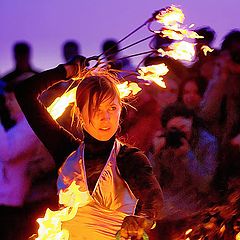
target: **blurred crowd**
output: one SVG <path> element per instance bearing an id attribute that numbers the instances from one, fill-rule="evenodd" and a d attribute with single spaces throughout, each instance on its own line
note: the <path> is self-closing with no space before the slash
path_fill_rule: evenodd
<path id="1" fill-rule="evenodd" d="M 240 30 L 234 29 L 227 33 L 218 49 L 213 49 L 216 32 L 209 26 L 196 29 L 197 34 L 205 37 L 196 40 L 195 48 L 196 56 L 192 64 L 186 64 L 168 57 L 151 54 L 143 59 L 143 65 L 148 66 L 154 64 L 165 63 L 170 71 L 163 77 L 167 88 L 162 88 L 154 83 L 150 84 L 138 83 L 143 90 L 127 103 L 122 115 L 121 128 L 118 132 L 119 138 L 124 142 L 137 147 L 147 155 L 162 189 L 164 198 L 164 218 L 153 231 L 152 239 L 170 239 L 171 226 L 195 214 L 205 208 L 223 201 L 231 181 L 240 177 Z M 46 208 L 54 209 L 58 207 L 56 184 L 58 170 L 50 154 L 32 130 L 20 108 L 15 98 L 14 91 L 18 83 L 39 72 L 31 64 L 31 44 L 26 42 L 17 42 L 13 47 L 15 63 L 14 70 L 1 77 L 0 86 L 0 205 L 1 212 L 0 222 L 3 239 L 26 239 L 36 232 L 38 227 L 36 219 L 44 215 Z M 119 52 L 120 47 L 115 39 L 108 39 L 102 43 L 102 49 L 105 54 L 105 60 L 109 67 L 116 70 L 121 78 L 136 82 L 136 68 L 128 58 L 123 58 Z M 61 82 L 45 91 L 39 98 L 43 105 L 47 107 L 59 96 L 63 94 L 71 83 Z M 71 111 L 71 104 L 62 116 L 57 119 L 58 123 L 78 138 L 83 137 L 76 124 L 72 124 Z M 80 43 L 70 40 L 63 43 L 62 49 L 64 62 L 81 53 Z M 155 48 L 167 48 L 172 41 L 156 36 L 153 42 Z M 201 48 L 206 45 L 214 50 L 205 54 Z"/>

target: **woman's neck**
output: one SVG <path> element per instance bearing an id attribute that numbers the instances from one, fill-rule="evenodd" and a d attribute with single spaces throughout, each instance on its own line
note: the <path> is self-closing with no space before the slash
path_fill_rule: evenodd
<path id="1" fill-rule="evenodd" d="M 114 135 L 107 141 L 100 141 L 95 138 L 89 134 L 89 133 L 84 130 L 83 129 L 84 137 L 85 148 L 85 152 L 88 156 L 88 154 L 95 155 L 109 155 L 112 149 L 115 139 L 115 135 Z"/>

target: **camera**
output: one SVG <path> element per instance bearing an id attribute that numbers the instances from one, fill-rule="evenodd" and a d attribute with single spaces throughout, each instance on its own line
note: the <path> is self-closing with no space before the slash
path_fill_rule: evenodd
<path id="1" fill-rule="evenodd" d="M 166 147 L 169 147 L 177 149 L 178 148 L 182 145 L 182 141 L 181 140 L 182 138 L 186 138 L 186 137 L 185 133 L 176 128 L 171 128 L 168 130 L 167 131 L 165 135 L 166 141 Z"/>

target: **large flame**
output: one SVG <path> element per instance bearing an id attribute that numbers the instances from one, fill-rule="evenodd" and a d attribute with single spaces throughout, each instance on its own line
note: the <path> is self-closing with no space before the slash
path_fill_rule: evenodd
<path id="1" fill-rule="evenodd" d="M 175 42 L 170 45 L 166 51 L 161 48 L 157 50 L 163 56 L 168 56 L 175 59 L 176 60 L 192 61 L 194 59 L 195 55 L 195 45 L 194 43 L 190 43 L 185 41 L 180 41 L 182 42 Z"/>
<path id="2" fill-rule="evenodd" d="M 148 66 L 146 67 L 140 67 L 140 69 L 138 71 L 140 75 L 141 76 L 138 76 L 139 79 L 143 79 L 151 82 L 155 82 L 158 85 L 163 88 L 166 88 L 165 81 L 164 83 L 163 78 L 162 76 L 166 75 L 169 70 L 167 66 L 163 63 L 160 63 L 162 64 Z"/>
<path id="3" fill-rule="evenodd" d="M 44 217 L 36 220 L 39 224 L 38 236 L 35 240 L 69 240 L 69 233 L 66 229 L 62 229 L 62 222 L 67 221 L 74 218 L 77 212 L 78 207 L 84 206 L 92 200 L 88 191 L 83 192 L 79 191 L 79 187 L 74 180 L 69 187 L 65 191 L 60 190 L 59 197 L 59 203 L 64 205 L 64 208 L 57 211 L 53 211 L 49 209 L 47 209 Z"/>
<path id="4" fill-rule="evenodd" d="M 157 16 L 155 17 L 158 22 L 164 25 L 166 25 L 172 28 L 172 29 L 176 28 L 176 30 L 179 26 L 179 25 L 183 23 L 184 19 L 185 18 L 183 13 L 181 9 L 176 7 L 173 4 L 172 6 L 160 11 L 159 14 L 155 15 Z"/>
<path id="5" fill-rule="evenodd" d="M 56 98 L 52 104 L 47 108 L 47 110 L 50 114 L 54 120 L 58 119 L 63 113 L 69 104 L 75 102 L 76 96 L 76 89 L 77 89 L 76 87 L 65 93 L 60 97 Z"/>

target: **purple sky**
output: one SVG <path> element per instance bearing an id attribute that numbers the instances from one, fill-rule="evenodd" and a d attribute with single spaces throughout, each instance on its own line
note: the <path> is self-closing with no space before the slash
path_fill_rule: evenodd
<path id="1" fill-rule="evenodd" d="M 63 62 L 61 47 L 63 42 L 67 39 L 74 39 L 80 43 L 83 55 L 88 56 L 99 54 L 102 41 L 106 38 L 111 38 L 120 39 L 146 21 L 154 11 L 173 4 L 180 6 L 186 16 L 185 24 L 189 25 L 193 22 L 197 28 L 203 25 L 208 25 L 215 29 L 217 36 L 215 47 L 220 44 L 223 36 L 229 31 L 234 28 L 240 28 L 239 7 L 240 5 L 239 0 L 203 0 L 199 1 L 195 0 L 176 1 L 158 0 L 83 0 L 43 0 L 39 1 L 29 0 L 0 0 L 0 7 L 1 11 L 0 18 L 1 29 L 0 42 L 0 76 L 11 70 L 13 66 L 12 51 L 12 45 L 17 41 L 24 40 L 32 44 L 33 56 L 33 65 L 39 69 L 42 70 L 55 66 L 59 63 Z M 145 28 L 127 41 L 121 44 L 122 47 L 137 40 L 149 35 L 149 31 Z M 144 51 L 148 50 L 147 43 L 129 49 L 121 53 L 125 55 Z M 136 64 L 141 58 L 133 59 Z"/>

